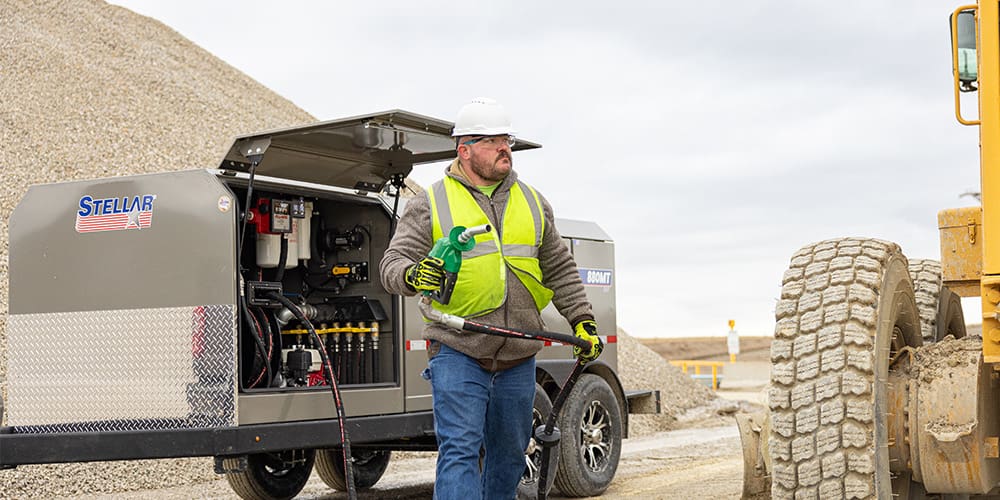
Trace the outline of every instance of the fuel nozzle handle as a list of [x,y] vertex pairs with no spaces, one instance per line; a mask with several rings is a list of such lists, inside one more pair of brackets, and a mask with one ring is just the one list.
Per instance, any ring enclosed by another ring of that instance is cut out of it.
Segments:
[[468,228],[461,232],[457,237],[458,242],[465,245],[477,235],[491,232],[492,228],[490,224],[485,224]]
[[469,228],[458,226],[453,227],[448,235],[437,239],[428,256],[440,259],[445,276],[440,289],[423,293],[441,304],[448,304],[452,296],[462,262],[462,253],[472,250],[476,243],[474,237],[480,234],[488,233],[493,230],[489,223]]

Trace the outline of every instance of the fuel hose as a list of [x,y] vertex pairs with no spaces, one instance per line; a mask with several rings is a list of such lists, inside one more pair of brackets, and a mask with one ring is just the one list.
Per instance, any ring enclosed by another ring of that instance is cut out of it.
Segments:
[[269,297],[283,304],[306,328],[318,346],[324,369],[324,376],[331,389],[336,409],[343,448],[344,467],[349,500],[356,500],[357,496],[355,485],[350,445],[345,426],[345,415],[338,385],[333,373],[331,364],[327,355],[325,345],[310,321],[297,305],[287,298],[276,292],[268,292]]
[[[588,350],[592,347],[590,342],[572,335],[549,332],[534,332],[525,330],[488,325],[438,311],[432,308],[429,297],[423,297],[419,303],[419,309],[426,319],[457,329],[477,333],[513,338],[554,342],[573,345]],[[560,439],[560,432],[556,425],[556,420],[564,403],[584,368],[586,361],[578,358],[572,371],[560,389],[553,404],[552,410],[543,425],[534,430],[534,438],[543,445],[538,485],[538,499],[545,500],[547,496],[548,467],[552,448],[556,446]]]

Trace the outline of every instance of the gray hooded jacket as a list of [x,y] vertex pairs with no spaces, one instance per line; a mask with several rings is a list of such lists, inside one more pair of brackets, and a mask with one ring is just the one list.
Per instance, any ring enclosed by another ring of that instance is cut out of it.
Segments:
[[[543,205],[545,228],[538,256],[545,286],[554,292],[552,302],[560,313],[572,326],[585,319],[594,320],[593,314],[573,258],[555,226],[552,208],[542,195],[538,193]],[[404,277],[407,268],[426,256],[433,245],[431,213],[429,199],[426,195],[413,197],[407,204],[394,236],[380,264],[380,273],[384,287],[393,293],[411,296],[416,293],[406,285]],[[540,341],[507,338],[460,331],[435,323],[429,323],[424,329],[423,338],[443,343],[477,360],[484,369],[495,371],[511,367],[531,357],[544,346]],[[508,267],[507,274],[507,292],[505,301],[497,310],[476,318],[477,322],[493,325],[536,331],[544,330],[543,323],[530,293]],[[472,185],[463,177],[452,172],[459,170],[456,159],[446,170],[446,174],[462,183],[472,195],[495,228],[502,228],[502,217],[511,186],[518,180],[513,169],[489,197]],[[433,356],[437,350],[429,348],[429,355]],[[446,234],[451,228],[443,228]]]

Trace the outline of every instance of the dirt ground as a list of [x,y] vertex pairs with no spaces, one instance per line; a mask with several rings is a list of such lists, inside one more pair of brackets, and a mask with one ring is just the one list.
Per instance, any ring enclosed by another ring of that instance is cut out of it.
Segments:
[[[643,343],[668,360],[693,359],[725,361],[724,374],[728,375],[717,392],[721,399],[711,405],[695,409],[681,416],[676,429],[624,440],[620,462],[614,481],[604,494],[597,498],[619,500],[638,498],[660,499],[675,498],[736,499],[741,495],[743,462],[739,439],[733,412],[763,410],[764,389],[769,377],[769,354],[770,338],[746,338],[740,347],[743,351],[735,363],[729,363],[724,338],[687,338],[683,339],[644,339]],[[359,492],[359,499],[429,499],[433,492],[435,453],[406,453],[403,460],[394,458],[380,481],[370,490]],[[192,485],[80,497],[86,499],[185,499],[189,498],[222,499],[238,499],[222,476],[213,481]],[[348,498],[346,493],[331,491],[315,473],[297,499],[331,500]],[[566,498],[554,491],[549,498]]]
[[[738,434],[734,424],[720,427],[682,429],[624,441],[622,454],[615,480],[599,498],[608,500],[689,498],[708,499],[739,499],[742,489],[742,461]],[[358,499],[416,500],[432,498],[435,460],[433,453],[410,454],[406,460],[393,460],[382,479],[371,489],[359,492]],[[206,483],[169,488],[75,498],[90,500],[106,499],[127,500],[139,499],[160,500],[177,500],[193,498],[227,500],[237,498],[223,478]],[[296,500],[338,500],[348,498],[346,493],[332,491],[314,474]],[[567,498],[554,491],[548,498]]]

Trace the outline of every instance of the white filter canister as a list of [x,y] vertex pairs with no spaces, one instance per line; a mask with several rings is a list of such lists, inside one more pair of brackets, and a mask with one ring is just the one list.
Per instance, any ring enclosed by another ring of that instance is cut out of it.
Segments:
[[280,257],[280,235],[261,233],[256,233],[256,261],[258,266],[262,268],[276,268]]
[[[276,234],[257,233],[256,238],[256,243],[257,265],[263,268],[276,268],[278,264],[280,255],[280,243],[282,235]],[[294,238],[294,230],[295,224],[293,220],[293,233],[289,234],[288,245],[288,252],[285,265],[286,269],[292,268],[296,267],[298,260],[298,250],[296,242]]]
[[306,200],[304,212],[305,218],[298,220],[298,259],[303,260],[307,260],[311,259],[311,220],[313,208],[313,202]]

